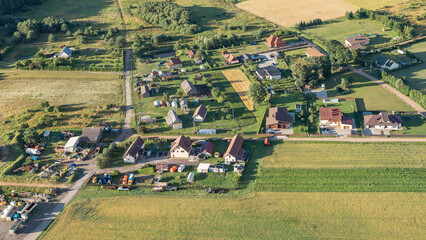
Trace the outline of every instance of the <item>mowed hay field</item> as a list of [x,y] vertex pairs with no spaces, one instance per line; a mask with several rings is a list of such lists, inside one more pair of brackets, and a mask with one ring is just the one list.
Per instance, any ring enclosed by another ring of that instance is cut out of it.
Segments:
[[239,69],[234,69],[230,70],[222,71],[222,72],[229,81],[244,103],[248,109],[248,110],[253,111],[254,109],[253,103],[251,99],[249,98],[248,93],[251,82],[243,72]]
[[264,156],[261,162],[261,166],[267,168],[312,168],[316,169],[323,168],[376,168],[380,167],[399,168],[426,168],[426,143],[364,143],[312,142],[286,142],[274,144],[271,148],[266,148]]
[[270,193],[253,193],[240,197],[230,197],[226,195],[202,197],[164,196],[146,196],[83,200],[70,204],[49,227],[40,239],[52,240],[69,239],[214,239],[421,239],[426,233],[424,226],[426,222],[425,201],[426,194],[421,193]]
[[347,11],[355,11],[360,8],[376,9],[388,5],[397,4],[395,3],[404,2],[400,0],[380,0],[376,1],[366,0],[357,1],[353,0],[309,0],[303,1],[281,0],[247,0],[236,5],[242,9],[280,25],[291,27],[295,24],[301,21],[309,22],[311,20],[318,18],[325,20],[333,19],[344,16]]
[[74,110],[90,106],[102,106],[106,104],[121,104],[122,100],[122,81],[117,74],[88,73],[80,72],[39,71],[17,71],[8,72],[0,74],[0,116],[6,117],[17,113],[31,106],[40,104],[43,101],[48,101],[52,105],[66,105],[73,108]]

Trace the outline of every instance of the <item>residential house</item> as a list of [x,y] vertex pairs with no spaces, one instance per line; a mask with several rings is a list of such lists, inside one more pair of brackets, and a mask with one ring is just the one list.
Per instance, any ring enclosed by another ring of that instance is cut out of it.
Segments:
[[309,57],[320,57],[327,56],[325,55],[318,50],[319,49],[312,47],[310,47],[306,49],[305,54]]
[[285,41],[280,37],[274,35],[270,35],[266,40],[266,43],[268,47],[273,48],[284,47],[285,45]]
[[192,148],[192,144],[190,140],[183,135],[180,135],[172,144],[172,146],[169,153],[172,158],[189,158]]
[[244,154],[244,150],[242,147],[244,140],[244,138],[239,135],[235,135],[232,139],[226,151],[223,156],[225,159],[225,164],[229,165],[238,161],[242,160]]
[[400,116],[392,115],[388,115],[388,113],[386,112],[381,112],[377,115],[365,115],[364,118],[364,122],[365,128],[386,129],[397,130],[401,130],[402,128],[402,121]]
[[320,108],[320,125],[323,126],[339,127],[342,129],[352,129],[353,125],[353,123],[352,118],[344,116],[341,112],[340,108]]
[[197,89],[193,83],[187,80],[186,80],[181,83],[181,86],[186,95],[191,96],[197,95]]
[[370,39],[366,36],[362,35],[354,35],[356,36],[346,37],[345,38],[345,44],[348,49],[363,49],[365,45],[369,44],[370,43]]
[[400,67],[398,63],[394,62],[394,61],[389,59],[385,56],[383,55],[381,55],[376,58],[376,65],[382,69],[382,70],[386,69],[391,70],[396,69]]
[[266,128],[269,129],[286,129],[291,128],[293,122],[293,118],[292,116],[288,114],[287,109],[282,107],[274,107],[269,109],[269,115],[266,119]]
[[150,97],[150,93],[149,89],[147,85],[143,85],[142,87],[141,85],[141,92],[140,96],[143,98],[146,98]]
[[135,163],[142,155],[143,157],[144,145],[144,140],[142,139],[138,136],[133,142],[124,154],[123,157],[124,162],[127,163]]
[[165,118],[166,122],[169,127],[173,127],[173,129],[181,129],[183,127],[183,123],[181,119],[178,116],[176,112],[172,109],[170,109],[166,117]]
[[199,155],[203,154],[209,157],[213,155],[214,144],[208,141],[206,141],[202,146]]
[[196,51],[194,50],[189,50],[188,53],[188,57],[193,58],[194,58],[194,57],[196,53]]
[[184,113],[188,113],[189,111],[188,102],[186,98],[181,98],[179,102],[180,106],[180,107]]
[[172,58],[171,57],[170,62],[167,63],[167,67],[170,69],[180,68],[182,67],[182,63],[180,59],[178,58]]
[[224,55],[226,59],[226,61],[229,65],[238,64],[239,62],[239,61],[236,57],[235,55],[231,54],[226,54],[228,55]]
[[102,136],[102,131],[100,127],[86,127],[82,129],[84,130],[83,131],[80,137],[80,142],[87,144],[98,144]]
[[62,50],[58,55],[59,58],[68,58],[72,57],[72,53],[73,51],[69,48],[65,46]]
[[257,76],[261,79],[277,80],[282,78],[282,74],[280,70],[277,68],[273,66],[267,66],[269,67],[259,68],[255,70]]
[[204,105],[200,104],[202,105],[198,106],[193,115],[193,121],[196,122],[202,122],[204,121],[207,114],[207,109]]
[[244,54],[240,56],[242,62],[246,63],[249,62],[253,61],[253,58],[251,54]]

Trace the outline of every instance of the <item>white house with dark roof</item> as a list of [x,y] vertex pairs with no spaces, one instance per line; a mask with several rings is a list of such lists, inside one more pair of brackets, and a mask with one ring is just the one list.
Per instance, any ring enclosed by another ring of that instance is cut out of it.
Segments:
[[123,159],[125,163],[135,163],[142,155],[144,148],[144,140],[142,139],[138,136],[133,142],[127,150],[123,156]]
[[282,78],[282,74],[280,70],[277,68],[273,66],[267,66],[269,67],[260,68],[256,69],[255,72],[257,76],[261,79],[277,80]]
[[183,135],[180,135],[172,144],[172,146],[169,153],[171,158],[189,158],[192,148],[192,144],[190,140]]
[[195,111],[193,115],[193,121],[196,122],[203,122],[205,119],[207,115],[207,108],[203,105],[201,104]]
[[232,139],[226,151],[223,156],[225,160],[225,164],[229,165],[238,161],[238,160],[242,160],[244,154],[244,150],[242,147],[244,142],[244,138],[239,135],[235,135]]
[[65,46],[58,55],[59,58],[68,58],[72,57],[72,50],[69,48]]
[[402,121],[400,116],[392,115],[390,115],[386,112],[381,112],[377,115],[365,115],[364,118],[364,122],[365,128],[370,129],[368,128],[380,129],[401,130],[402,128]]

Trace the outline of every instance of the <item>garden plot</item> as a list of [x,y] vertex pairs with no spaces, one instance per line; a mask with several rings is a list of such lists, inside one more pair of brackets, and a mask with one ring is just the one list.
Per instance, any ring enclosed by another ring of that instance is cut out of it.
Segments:
[[225,76],[230,82],[235,90],[238,94],[248,109],[248,110],[253,111],[254,109],[253,103],[251,99],[250,99],[248,95],[249,87],[251,84],[250,80],[247,77],[240,69],[234,69],[230,70],[227,70],[222,72]]

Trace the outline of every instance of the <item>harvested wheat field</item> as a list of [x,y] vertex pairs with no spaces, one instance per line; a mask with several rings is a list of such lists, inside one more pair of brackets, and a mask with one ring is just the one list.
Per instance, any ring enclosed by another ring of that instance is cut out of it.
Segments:
[[251,84],[250,80],[247,77],[240,69],[234,69],[230,70],[222,71],[222,72],[229,81],[244,103],[248,109],[248,110],[253,111],[254,109],[252,100],[251,99],[250,100],[248,95],[249,87]]
[[249,0],[237,4],[238,7],[249,12],[273,22],[281,25],[291,27],[295,24],[301,21],[307,21],[319,18],[323,20],[326,20],[344,16],[346,11],[356,11],[359,7],[356,6],[343,0],[309,0],[303,1],[281,0]]

